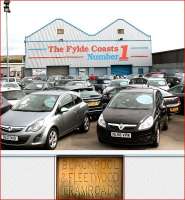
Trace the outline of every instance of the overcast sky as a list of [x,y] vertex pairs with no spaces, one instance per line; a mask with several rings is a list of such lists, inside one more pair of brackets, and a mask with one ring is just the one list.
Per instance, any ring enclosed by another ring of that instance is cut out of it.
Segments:
[[[11,1],[10,6],[11,12],[8,16],[9,40],[9,55],[24,54],[24,38],[28,35],[45,25],[56,18],[61,18],[90,34],[96,33],[101,29],[118,18],[122,18],[129,22],[147,34],[151,35],[152,41],[152,52],[155,52],[180,48],[184,48],[184,8],[183,1],[172,1],[174,2],[166,1],[162,2],[156,1],[152,2],[140,1],[139,2],[133,1],[129,2],[123,1],[102,1],[104,2],[91,1],[87,2],[73,1]],[[5,19],[5,13],[1,9],[2,16],[1,20],[2,54],[6,54]]]

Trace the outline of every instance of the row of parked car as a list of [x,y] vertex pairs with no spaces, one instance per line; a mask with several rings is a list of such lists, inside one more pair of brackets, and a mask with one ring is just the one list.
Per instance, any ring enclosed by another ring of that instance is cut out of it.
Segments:
[[[59,78],[55,81],[49,81],[34,80],[29,77],[28,84],[25,80],[23,85],[23,80],[18,84],[15,82],[3,81],[1,89],[3,98],[3,102],[6,102],[6,106],[1,108],[2,117],[1,124],[1,141],[3,145],[20,146],[43,146],[48,149],[55,149],[60,137],[71,132],[75,129],[79,129],[83,133],[87,133],[90,126],[90,120],[94,118],[98,119],[97,124],[97,137],[100,142],[112,143],[124,145],[142,144],[150,144],[158,147],[160,138],[160,131],[168,129],[168,119],[171,114],[183,111],[184,85],[179,84],[166,91],[160,88],[162,84],[161,78],[147,78],[140,77],[129,79],[125,78],[112,80],[107,78],[99,78],[95,80],[75,80],[70,77],[66,78]],[[98,88],[98,80],[102,81],[103,89],[101,92]],[[10,87],[10,84],[17,84],[17,87]],[[150,80],[156,83],[152,86]],[[178,94],[182,94],[182,98]],[[157,86],[156,82],[159,82]]]

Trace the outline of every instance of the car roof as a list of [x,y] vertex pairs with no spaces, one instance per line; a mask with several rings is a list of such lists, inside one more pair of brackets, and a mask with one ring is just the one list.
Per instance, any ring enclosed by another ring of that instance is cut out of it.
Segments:
[[149,77],[148,80],[165,80],[165,78],[161,77]]
[[47,95],[58,95],[59,96],[67,93],[70,94],[77,94],[75,95],[79,96],[79,94],[75,92],[67,90],[43,90],[45,91],[41,91],[30,93],[32,94]]
[[34,81],[29,84],[38,83],[36,84],[41,83],[48,83],[46,81],[38,80],[32,80]]
[[3,82],[2,85],[12,84],[17,85],[19,84],[16,82]]
[[122,93],[126,92],[131,93],[136,93],[140,92],[147,93],[153,93],[158,89],[151,88],[145,87],[147,88],[132,88],[126,89],[119,91]]

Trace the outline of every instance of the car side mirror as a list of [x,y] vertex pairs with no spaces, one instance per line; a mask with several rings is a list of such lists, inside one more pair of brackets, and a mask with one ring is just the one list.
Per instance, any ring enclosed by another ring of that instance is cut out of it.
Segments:
[[69,109],[65,107],[63,107],[60,109],[60,113],[64,113],[68,111]]
[[159,107],[160,110],[162,110],[166,109],[166,107],[163,102]]

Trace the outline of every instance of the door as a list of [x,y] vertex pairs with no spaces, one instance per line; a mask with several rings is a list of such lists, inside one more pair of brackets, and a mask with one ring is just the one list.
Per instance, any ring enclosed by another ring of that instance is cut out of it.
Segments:
[[128,75],[132,73],[132,66],[130,65],[112,65],[111,68],[111,74],[114,75],[123,76],[124,75]]
[[60,108],[64,107],[70,110],[63,113],[58,112],[57,115],[57,125],[59,128],[59,132],[60,136],[65,134],[69,132],[74,129],[75,125],[76,117],[77,114],[74,108],[74,102],[72,97],[73,96],[69,94],[65,94],[60,101],[58,107],[58,109],[62,109]]
[[94,69],[94,74],[97,76],[102,76],[107,75],[107,68],[99,67],[95,68]]
[[77,114],[75,116],[76,118],[74,126],[76,127],[79,127],[81,125],[84,118],[84,109],[82,107],[82,99],[76,95],[72,95],[74,103],[73,111]]
[[143,74],[144,73],[143,68],[138,68],[138,74]]
[[59,75],[68,76],[69,74],[69,66],[47,66],[47,75],[48,77],[54,75]]

